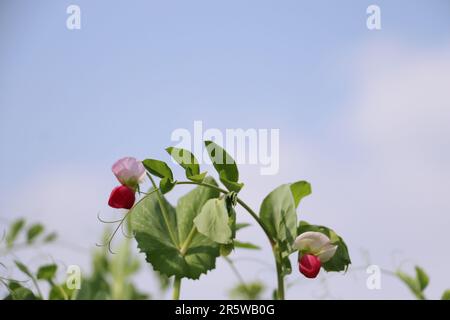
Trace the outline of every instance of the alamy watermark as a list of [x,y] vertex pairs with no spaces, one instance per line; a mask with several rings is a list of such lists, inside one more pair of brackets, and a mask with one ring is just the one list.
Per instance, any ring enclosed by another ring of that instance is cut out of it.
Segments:
[[369,30],[381,30],[381,8],[377,5],[370,5],[369,7],[368,5],[366,12],[368,15],[366,22],[366,25]]
[[382,273],[381,268],[377,265],[371,265],[367,267],[366,272],[366,273],[370,275],[367,277],[366,283],[366,287],[370,290],[380,290],[381,288],[381,279]]
[[69,15],[66,20],[66,25],[67,29],[72,30],[77,30],[81,29],[81,10],[79,6],[77,5],[69,5],[66,10],[66,13]]
[[81,268],[77,265],[71,265],[67,267],[66,275],[67,273],[66,284],[67,288],[71,290],[79,290],[81,287]]
[[[245,129],[238,128],[234,129],[226,129],[224,132],[216,128],[210,128],[204,130],[203,121],[194,121],[193,132],[185,128],[179,128],[174,130],[171,135],[171,141],[176,143],[173,147],[191,150],[196,157],[199,163],[211,164],[207,149],[204,145],[204,141],[210,140],[223,147],[224,147],[237,164],[243,164],[260,165],[260,175],[274,175],[278,173],[279,169],[279,129],[257,129],[253,128]],[[217,162],[223,159],[225,163],[232,160],[216,153]]]

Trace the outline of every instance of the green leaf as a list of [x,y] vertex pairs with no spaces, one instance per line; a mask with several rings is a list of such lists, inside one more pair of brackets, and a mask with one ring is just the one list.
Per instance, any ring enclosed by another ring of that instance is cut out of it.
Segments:
[[443,293],[443,294],[441,298],[441,300],[450,300],[450,289],[449,289],[447,290]]
[[207,174],[207,172],[202,172],[204,173],[201,173],[197,175],[193,175],[188,177],[189,180],[199,183],[202,183],[204,180]]
[[311,194],[311,186],[308,182],[304,181],[297,181],[299,182],[292,183],[290,187],[294,198],[295,204],[296,209],[302,199],[303,198]]
[[186,176],[188,177],[194,175],[198,175],[200,172],[198,161],[192,153],[184,149],[177,148],[173,147],[169,147],[165,149],[179,165],[180,164],[186,171]]
[[[176,210],[165,200],[165,204],[169,215],[169,227],[164,221],[156,193],[146,196],[140,203],[136,204],[130,216],[132,226],[140,251],[145,253],[147,262],[151,263],[154,269],[169,277],[174,276],[196,279],[215,267],[215,261],[219,254],[219,246],[215,243],[200,233],[195,234],[184,256],[180,252],[181,245],[185,242],[192,230],[194,218],[200,213],[202,207],[208,200],[219,196],[219,192],[207,187],[199,186],[179,199]],[[178,243],[173,243],[168,231],[168,227],[177,231]],[[212,178],[206,178],[207,183],[217,185]]]
[[17,219],[11,225],[6,237],[7,246],[10,248],[14,243],[18,235],[23,228],[25,224],[25,220],[23,219]]
[[22,263],[16,260],[14,262],[16,266],[17,266],[19,270],[31,278],[34,278],[33,274],[31,273],[27,267],[28,266],[26,266]]
[[[220,194],[217,190],[207,187],[200,186],[195,188],[191,191],[179,199],[177,205],[177,210],[178,223],[179,235],[182,242],[187,238],[193,226],[194,226],[193,221],[200,212],[205,203],[209,200],[214,198],[218,198]],[[208,177],[205,179],[205,183],[215,186],[218,185],[212,177]]]
[[160,180],[160,191],[164,194],[165,194],[172,190],[176,184],[176,183],[169,178],[164,178]]
[[8,287],[10,290],[14,290],[19,288],[23,286],[18,282],[14,280],[11,280],[8,285]]
[[281,272],[282,276],[286,276],[290,274],[291,274],[292,270],[291,262],[290,261],[289,256],[292,252],[291,249],[291,245],[292,244],[287,241],[282,241],[284,242],[279,242],[277,243],[278,249],[278,254],[277,261],[279,261],[281,266]]
[[34,224],[28,229],[27,234],[27,243],[31,244],[39,235],[43,233],[44,229],[44,226],[41,224]]
[[[82,284],[80,290],[77,290],[76,296],[75,300],[108,300],[112,299],[111,295],[112,287],[107,281],[108,271],[101,272],[94,269],[92,277],[84,278],[82,280]],[[99,257],[94,256],[95,260]]]
[[420,290],[423,291],[425,290],[429,283],[429,278],[428,276],[423,269],[418,266],[415,267],[416,274],[416,278],[419,285]]
[[236,228],[236,212],[234,209],[234,201],[232,196],[228,195],[225,198],[226,205],[228,213],[228,225],[231,231],[231,240],[229,243],[220,245],[220,252],[221,256],[228,256],[234,249],[235,248],[234,241],[236,234],[237,229]]
[[423,300],[426,298],[423,294],[421,289],[420,284],[416,278],[410,276],[403,272],[399,270],[396,273],[397,277],[406,285],[415,296],[418,299]]
[[11,281],[8,286],[10,291],[10,294],[4,299],[7,300],[36,300],[38,299],[30,289],[24,287],[17,282],[13,281]]
[[212,141],[205,141],[205,145],[208,152],[210,158],[215,168],[218,173],[224,171],[229,180],[234,182],[238,182],[239,178],[239,174],[236,163],[232,157],[221,147]]
[[285,252],[282,253],[281,266],[281,271],[283,276],[286,276],[292,273],[292,268],[291,263],[289,258],[289,254],[288,254]]
[[399,270],[395,273],[401,281],[406,285],[415,296],[418,299],[424,300],[425,296],[423,292],[428,285],[429,281],[429,277],[428,276],[423,269],[416,265],[415,270],[416,274],[415,278]]
[[249,242],[243,242],[235,240],[234,241],[234,246],[235,248],[248,249],[255,250],[259,250],[261,249],[260,246],[253,244]]
[[185,169],[186,177],[190,180],[196,182],[202,182],[206,176],[206,172],[200,174],[200,168],[197,160],[193,154],[187,150],[173,147],[169,147],[165,149],[172,157],[177,163]]
[[212,163],[219,175],[220,180],[225,186],[228,190],[232,191],[239,192],[243,185],[242,183],[238,183],[239,179],[239,174],[237,166],[233,158],[221,147],[215,143],[211,141],[205,141],[205,145]]
[[[259,213],[261,220],[274,241],[276,242],[278,249],[280,255],[278,259],[282,267],[281,271],[283,275],[291,274],[292,270],[291,264],[289,260],[289,256],[294,250],[293,245],[297,231],[297,223],[296,204],[292,188],[292,184],[284,184],[272,191],[263,201]],[[299,200],[299,193],[297,192],[299,183],[294,183],[294,190]]]
[[19,261],[15,260],[14,261],[15,264],[19,270],[30,278],[34,282],[36,282],[36,279],[32,272],[28,269],[28,267]]
[[234,250],[235,246],[234,247],[234,242],[231,242],[227,244],[220,244],[220,254],[222,257],[226,257]]
[[234,240],[236,236],[236,212],[232,204],[230,199],[225,199],[227,208],[228,216],[228,225],[231,231],[231,239]]
[[335,255],[328,261],[321,266],[328,272],[333,271],[346,271],[351,262],[347,246],[343,239],[333,230],[327,227],[318,225],[312,225],[304,221],[300,221],[297,233],[299,235],[305,232],[310,231],[320,232],[328,236],[332,244],[336,245],[338,246]]
[[50,281],[54,278],[57,270],[57,265],[53,264],[48,265],[42,266],[38,269],[37,275],[37,279],[41,280],[45,280]]
[[53,232],[45,236],[44,241],[45,242],[47,243],[55,241],[57,238],[57,233]]
[[142,162],[145,168],[152,174],[162,179],[164,178],[168,178],[173,181],[173,174],[171,170],[168,165],[164,162],[159,160],[153,159],[147,159]]
[[151,159],[147,159],[142,162],[145,168],[152,174],[160,178],[161,178],[159,189],[160,188],[161,193],[165,194],[172,190],[176,184],[173,180],[173,174],[171,170],[168,165],[164,162],[159,160]]
[[227,176],[225,171],[221,171],[219,174],[219,178],[220,180],[223,184],[229,191],[233,191],[238,193],[241,190],[244,185],[243,183],[233,182],[235,181],[230,181]]
[[213,241],[222,244],[227,244],[231,242],[232,238],[232,231],[228,223],[229,218],[225,200],[224,198],[220,199],[211,199],[206,202],[202,208],[201,211],[194,220],[194,223],[198,231]]
[[236,231],[246,228],[252,225],[248,223],[237,223],[236,226]]
[[259,214],[262,222],[274,240],[278,243],[279,247],[284,246],[288,252],[292,252],[292,245],[294,241],[297,229],[297,218],[294,198],[289,184],[284,184],[274,190],[266,196],[262,203]]

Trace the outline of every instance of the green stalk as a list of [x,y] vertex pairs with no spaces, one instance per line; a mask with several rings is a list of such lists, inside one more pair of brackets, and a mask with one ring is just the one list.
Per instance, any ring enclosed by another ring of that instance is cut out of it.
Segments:
[[181,279],[180,277],[175,277],[174,281],[173,296],[173,300],[179,300],[180,298]]
[[[164,202],[161,194],[159,190],[155,193],[157,193],[158,200],[163,216],[164,221],[167,226],[169,233],[169,235],[174,245],[179,248],[180,246],[175,235],[175,233],[171,226],[168,213],[164,204]],[[147,175],[149,178],[151,182],[154,189],[158,189],[156,185],[154,180],[151,175],[147,173]]]
[[193,239],[197,233],[197,229],[195,225],[194,225],[191,230],[186,239],[182,245],[180,249],[180,253],[183,257],[184,256],[189,248],[190,244],[191,244]]
[[35,280],[34,276],[32,276],[30,277],[37,291],[38,295],[38,296],[41,300],[45,299],[43,297],[42,291],[41,291],[36,279]]
[[[276,265],[277,275],[277,284],[278,282],[277,296],[279,300],[284,300],[284,276],[282,275],[281,256],[269,232],[262,222],[258,216],[244,201],[237,197],[237,202],[249,213],[260,226],[266,235],[271,245]],[[183,185],[196,185],[208,187],[212,189],[216,190],[227,195],[228,191],[217,186],[206,183],[200,183],[192,181],[182,181],[180,182],[176,182],[176,184]]]
[[56,285],[52,280],[49,280],[49,284],[54,287],[55,287],[59,290],[62,295],[64,299],[65,300],[69,300],[69,298],[67,294],[64,290],[60,285]]
[[273,251],[276,262],[277,276],[277,285],[278,283],[277,295],[276,295],[278,300],[284,300],[285,296],[284,281],[284,277],[282,273],[281,256],[281,254],[276,247],[277,246],[273,246]]
[[255,219],[262,229],[266,235],[272,247],[275,245],[275,244],[271,237],[269,232],[264,225],[256,213],[243,201],[239,198],[237,198],[237,202]]

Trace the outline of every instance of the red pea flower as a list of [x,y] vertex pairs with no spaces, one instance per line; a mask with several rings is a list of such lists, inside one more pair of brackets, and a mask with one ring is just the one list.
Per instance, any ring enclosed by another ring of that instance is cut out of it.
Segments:
[[319,258],[313,255],[309,254],[303,254],[298,262],[299,266],[299,270],[305,277],[310,278],[316,278],[321,268],[321,262]]
[[111,193],[108,203],[112,208],[121,209],[130,209],[133,207],[135,200],[135,191],[130,188],[126,186],[121,185],[114,188]]
[[324,234],[320,232],[309,231],[301,234],[295,239],[293,246],[295,249],[299,250],[301,258],[299,260],[299,271],[308,278],[315,278],[319,272],[322,264],[329,261],[335,254],[337,249],[337,245],[333,244],[329,238]]

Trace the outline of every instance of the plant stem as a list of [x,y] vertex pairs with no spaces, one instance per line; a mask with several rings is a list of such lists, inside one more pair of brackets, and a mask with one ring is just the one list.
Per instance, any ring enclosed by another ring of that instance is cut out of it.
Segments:
[[237,198],[237,202],[255,219],[262,229],[266,235],[272,247],[273,247],[275,243],[274,242],[272,239],[271,235],[255,212],[243,201],[239,198]]
[[281,258],[281,254],[278,249],[270,234],[261,221],[255,212],[243,201],[239,198],[237,198],[237,202],[256,220],[261,227],[265,233],[272,247],[274,257],[276,265],[278,290],[277,288],[277,296],[279,300],[284,300],[285,293],[284,292],[284,277],[282,273]]
[[[276,265],[278,287],[277,292],[277,296],[279,300],[284,300],[284,276],[282,275],[281,256],[269,232],[260,219],[256,213],[242,200],[238,196],[237,201],[257,222],[260,226],[266,235],[271,245]],[[200,183],[192,181],[182,181],[180,182],[176,182],[176,184],[183,185],[196,185],[208,187],[218,191],[227,195],[228,191],[217,186],[206,183]]]
[[195,225],[194,224],[191,230],[186,239],[182,245],[180,249],[180,253],[183,257],[185,255],[193,239],[197,233],[197,229]]
[[[174,245],[179,248],[180,246],[170,223],[169,216],[165,206],[164,203],[162,196],[159,190],[156,192],[160,206],[163,216],[163,218],[168,229],[169,233],[169,235]],[[154,180],[151,175],[147,173],[147,175],[149,178],[151,182],[154,189],[158,189]]]
[[189,181],[177,181],[176,184],[181,185],[196,185],[208,187],[212,189],[214,189],[222,193],[228,193],[228,191],[217,186],[208,183]]
[[273,251],[276,262],[277,276],[277,282],[278,286],[277,293],[277,299],[280,300],[284,300],[285,295],[284,284],[284,277],[282,273],[281,256],[281,254],[276,247],[277,246],[273,246]]
[[176,276],[174,280],[173,296],[173,300],[179,300],[180,298],[181,279],[181,278]]
[[44,299],[43,296],[42,291],[41,291],[36,279],[35,280],[34,276],[32,276],[30,277],[37,291],[39,297],[42,301]]

